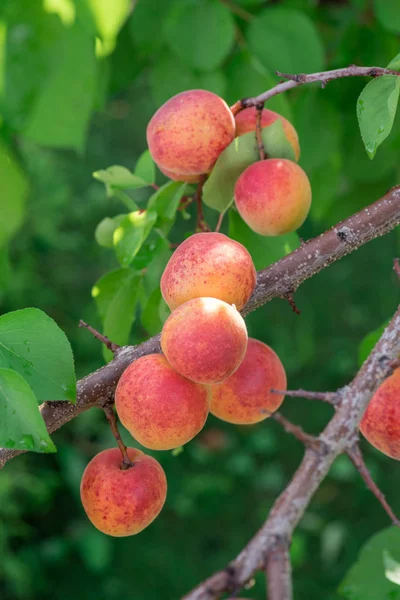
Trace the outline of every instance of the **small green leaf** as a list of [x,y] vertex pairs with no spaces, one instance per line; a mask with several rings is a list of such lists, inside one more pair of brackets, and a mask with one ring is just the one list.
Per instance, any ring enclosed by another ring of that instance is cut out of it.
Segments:
[[134,175],[148,184],[146,185],[151,185],[155,183],[156,171],[154,162],[148,149],[142,153],[135,166]]
[[140,249],[150,232],[157,219],[157,215],[155,211],[147,211],[135,211],[126,215],[115,230],[113,236],[113,243],[116,251],[116,255],[119,262],[123,267],[128,267]]
[[149,184],[144,179],[130,172],[127,168],[117,165],[113,165],[104,170],[100,170],[93,173],[94,178],[104,183],[112,188],[122,189],[132,189],[145,187]]
[[174,5],[165,22],[164,32],[165,38],[170,48],[183,62],[196,69],[209,71],[218,67],[228,55],[234,42],[235,30],[235,22],[230,10],[221,3],[213,0],[204,0],[198,1],[193,4],[184,3],[178,0]]
[[[124,345],[128,342],[130,333],[135,319],[136,306],[138,301],[142,280],[142,275],[136,271],[129,269],[119,269],[109,272],[98,280],[92,290],[92,297],[95,299],[98,311],[103,323],[103,332],[107,336],[115,343]],[[112,358],[111,353],[106,353],[108,359]]]
[[382,600],[387,599],[400,600],[400,529],[396,527],[390,527],[380,532],[369,539],[362,549],[355,564],[351,567],[338,590],[341,596],[349,600]]
[[170,181],[158,189],[151,197],[148,202],[148,210],[155,210],[161,218],[171,221],[175,216],[175,214],[179,206],[180,201],[188,184],[176,181]]
[[129,14],[131,9],[131,0],[115,0],[111,3],[107,0],[89,0],[89,5],[95,21],[98,34],[101,40],[101,50],[100,55],[103,56],[110,54],[114,49],[118,33],[123,25]]
[[250,24],[247,39],[251,50],[267,68],[273,72],[277,70],[287,73],[310,73],[322,70],[324,63],[324,51],[322,42],[318,32],[312,20],[304,13],[291,8],[275,7],[264,9]]
[[21,224],[24,216],[25,208],[25,204],[28,192],[28,181],[20,165],[17,160],[3,142],[0,139],[0,181],[2,182],[0,196],[0,247],[4,245],[14,234]]
[[38,408],[38,402],[31,388],[22,376],[14,370],[4,368],[0,368],[0,446],[8,448],[46,453],[55,452],[56,448],[47,431],[43,420]]
[[300,244],[299,236],[295,232],[275,237],[267,237],[261,236],[251,230],[236,211],[230,211],[229,216],[229,236],[243,244],[251,254],[254,263],[257,271],[279,260],[283,257],[296,249]]
[[43,78],[38,96],[25,132],[26,137],[40,144],[56,147],[74,148],[81,152],[85,143],[87,129],[95,96],[97,75],[94,38],[91,33],[77,21],[72,27],[64,28],[64,34],[52,53],[52,69],[48,76]]
[[400,33],[400,5],[398,2],[391,0],[374,0],[374,11],[377,19],[382,26],[386,29],[392,32],[396,33]]
[[141,322],[143,326],[148,332],[151,335],[155,335],[160,332],[165,321],[169,314],[169,309],[162,297],[161,292],[159,287],[156,287],[150,295],[141,315]]
[[395,58],[390,61],[390,62],[387,66],[388,69],[399,70],[400,70],[400,54],[397,54]]
[[362,138],[369,158],[373,159],[376,153],[378,146],[387,138],[391,131],[396,113],[398,103],[400,87],[400,77],[388,75],[380,77],[369,82],[362,91],[357,102],[357,114]]
[[358,362],[360,367],[369,355],[373,348],[380,338],[383,332],[390,321],[386,321],[383,325],[376,329],[370,332],[364,337],[359,346],[358,353]]
[[[203,200],[206,205],[220,212],[225,212],[233,200],[235,184],[239,176],[246,168],[259,159],[255,132],[250,132],[235,139],[220,155],[203,189]],[[262,137],[266,153],[271,158],[287,158],[294,161],[294,150],[285,135],[281,121],[277,120],[271,125],[262,129]]]
[[76,402],[76,383],[72,350],[67,338],[64,333],[53,320],[43,312],[35,308],[28,308],[8,313],[0,317],[0,367],[9,368],[14,370],[21,374],[31,387],[39,402],[47,401],[66,400]]
[[100,222],[96,228],[95,233],[95,238],[98,244],[103,247],[108,248],[113,248],[113,236],[115,231],[124,219],[126,215],[119,215],[112,218],[106,217]]

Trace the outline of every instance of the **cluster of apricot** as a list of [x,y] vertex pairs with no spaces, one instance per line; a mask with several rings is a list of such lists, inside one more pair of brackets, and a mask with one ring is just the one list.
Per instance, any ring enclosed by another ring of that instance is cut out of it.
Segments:
[[[266,418],[281,405],[284,395],[270,392],[272,388],[286,390],[286,374],[280,359],[268,345],[254,339],[248,339],[246,327],[240,312],[254,291],[256,272],[250,255],[244,246],[220,233],[198,233],[185,240],[173,254],[161,278],[162,295],[172,312],[165,322],[161,335],[162,354],[150,354],[137,359],[122,374],[115,393],[116,410],[121,422],[142,446],[154,450],[170,450],[186,444],[201,431],[210,412],[222,420],[236,424],[253,424]],[[90,462],[83,475],[81,486],[82,503],[92,523],[103,532],[117,537],[138,533],[158,515],[165,501],[167,485],[163,469],[155,459],[131,447],[128,452],[133,467],[121,470],[121,453],[116,449],[103,451]]]

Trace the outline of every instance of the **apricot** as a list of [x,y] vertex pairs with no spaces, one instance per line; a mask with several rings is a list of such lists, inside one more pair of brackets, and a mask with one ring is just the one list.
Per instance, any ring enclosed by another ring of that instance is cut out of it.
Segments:
[[[261,127],[264,128],[269,126],[277,120],[279,119],[282,123],[284,132],[294,151],[296,160],[298,160],[300,156],[300,150],[298,134],[292,124],[287,119],[275,112],[268,109],[263,109],[261,120]],[[243,110],[238,113],[235,118],[236,126],[236,137],[240,136],[252,131],[255,131],[256,125],[256,107],[252,107]]]
[[175,309],[165,322],[161,335],[161,347],[169,363],[177,372],[191,380],[199,383],[210,384],[222,381],[229,377],[239,366],[245,355],[247,344],[247,330],[243,319],[236,308],[218,299],[206,297],[189,300]]
[[145,447],[155,450],[166,450],[175,448],[187,443],[203,428],[209,412],[209,391],[206,387],[188,380],[173,369],[168,363],[165,357],[160,354],[151,354],[142,357],[132,363],[123,373],[118,383],[115,395],[115,402],[118,415],[122,423],[135,439]]
[[270,389],[286,390],[287,383],[285,370],[277,354],[267,345],[253,338],[249,338],[245,356],[237,371],[222,383],[211,386],[211,398],[210,413],[222,420],[230,423],[247,425],[256,423],[265,419],[278,409],[284,400],[284,395],[271,393]]
[[161,278],[161,291],[164,299],[172,311],[181,304],[194,298],[205,297],[213,297],[235,305],[239,311],[244,306],[254,291],[256,280],[256,272],[251,256],[245,247],[241,244],[220,233],[213,233],[197,233],[186,240],[176,249],[168,263]]
[[124,470],[121,469],[122,457],[119,448],[105,449],[95,456],[88,464],[83,474],[80,489],[81,501],[88,517],[94,526],[102,532],[110,536],[121,537],[137,534],[145,528],[158,516],[165,502],[167,490],[167,483],[165,473],[158,461],[139,450],[132,448],[127,449],[128,455],[134,466]]
[[379,387],[370,401],[361,421],[360,426],[360,430],[369,443],[386,455],[400,461],[400,369],[396,369],[393,374],[384,381]]
[[154,160],[161,170],[177,174],[181,177],[185,175],[193,176],[208,173],[223,150],[235,138],[235,123],[233,115],[225,101],[215,94],[205,90],[189,90],[176,95],[159,108],[150,121],[147,128],[147,141],[150,152]]
[[200,179],[201,175],[184,175],[159,167],[159,170],[166,176],[170,179],[176,181],[180,181],[190,183],[198,183]]
[[307,175],[295,162],[285,159],[268,159],[251,164],[241,175],[236,182],[234,195],[238,212],[250,228],[258,234],[266,236],[275,236],[294,231],[301,226],[308,214],[311,203],[311,187]]

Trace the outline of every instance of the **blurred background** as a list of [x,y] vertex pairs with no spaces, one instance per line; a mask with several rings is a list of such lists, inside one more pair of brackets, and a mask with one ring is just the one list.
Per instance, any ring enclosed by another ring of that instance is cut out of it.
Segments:
[[[131,169],[146,147],[145,128],[151,115],[168,97],[185,89],[202,87],[218,93],[229,102],[264,91],[278,81],[273,71],[310,72],[350,65],[386,66],[399,51],[400,5],[390,0],[220,0],[0,0],[0,313],[32,306],[45,310],[65,331],[73,347],[78,378],[105,364],[101,347],[88,333],[77,328],[80,317],[101,328],[91,290],[98,278],[119,266],[112,251],[96,245],[94,232],[100,220],[124,212],[119,199],[107,197],[104,187],[91,173],[117,163]],[[251,428],[230,426],[210,417],[204,431],[178,455],[167,452],[156,454],[167,473],[169,488],[167,503],[159,518],[139,536],[123,539],[106,538],[89,524],[78,499],[81,472],[94,454],[114,443],[101,411],[90,410],[52,436],[58,448],[57,455],[26,455],[13,460],[0,474],[0,596],[2,600],[77,599],[174,600],[234,557],[262,524],[275,498],[284,489],[299,464],[304,448],[273,423],[267,421]],[[276,299],[247,318],[249,334],[270,344],[281,355],[291,389],[333,390],[351,380],[369,343],[365,338],[389,319],[398,301],[398,285],[392,271],[392,260],[400,251],[398,230],[361,248],[301,286],[295,297],[302,316],[296,316],[286,302]],[[299,233],[306,240],[384,195],[387,189],[400,182],[400,120],[371,163],[359,135],[355,105],[366,80],[351,79],[332,82],[324,90],[310,85],[266,104],[292,121],[299,133],[302,153],[300,163],[311,179],[314,203],[309,218]],[[316,495],[294,535],[292,549],[296,600],[338,599],[337,588],[367,538],[390,523],[345,456],[340,458]],[[400,466],[362,442],[367,464],[395,511],[400,514]],[[331,407],[309,401],[287,398],[281,412],[310,432],[318,433],[331,417]],[[138,302],[130,342],[142,341],[159,325],[142,321],[144,302]],[[175,244],[196,227],[190,208],[183,220],[179,215],[169,236]],[[252,245],[259,269],[277,257],[259,237]],[[252,589],[240,595],[260,600],[266,597],[262,573]],[[170,254],[166,252],[153,272],[157,278]],[[206,209],[205,217],[214,225],[218,214]],[[137,192],[137,203],[147,200],[143,192]],[[124,430],[124,441],[134,444]]]

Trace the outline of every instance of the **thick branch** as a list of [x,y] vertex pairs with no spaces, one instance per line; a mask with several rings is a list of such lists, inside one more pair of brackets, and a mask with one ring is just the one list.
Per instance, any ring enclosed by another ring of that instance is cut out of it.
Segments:
[[[319,236],[302,245],[296,250],[271,266],[258,272],[256,290],[242,312],[244,316],[276,297],[284,297],[287,293],[296,289],[300,284],[331,264],[371,240],[387,233],[400,223],[400,186],[393,188],[381,199]],[[160,351],[159,336],[156,336],[136,347],[128,346],[117,350],[114,360],[102,368],[79,381],[77,385],[77,404],[73,405],[67,402],[46,402],[41,407],[41,412],[49,432],[52,433],[84,411],[95,406],[101,406],[112,397],[118,380],[129,364],[141,356]],[[12,458],[23,452],[15,450],[0,448],[0,470]]]
[[287,539],[277,538],[276,546],[269,554],[267,560],[266,575],[267,573],[267,594],[268,600],[292,600],[293,596],[291,570],[291,564]]
[[357,375],[350,385],[338,391],[341,397],[337,411],[318,439],[324,443],[319,453],[312,449],[307,449],[300,466],[288,486],[275,502],[267,520],[258,532],[228,568],[213,575],[184,597],[184,600],[214,600],[233,583],[239,588],[244,586],[256,571],[264,567],[265,559],[274,548],[278,538],[290,539],[292,533],[302,517],[314,494],[325,477],[337,456],[354,448],[358,435],[358,424],[373,394],[379,386],[392,371],[389,363],[400,354],[400,306],[377,344]]

